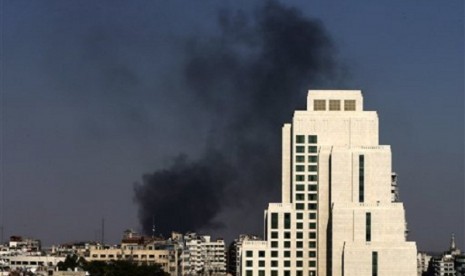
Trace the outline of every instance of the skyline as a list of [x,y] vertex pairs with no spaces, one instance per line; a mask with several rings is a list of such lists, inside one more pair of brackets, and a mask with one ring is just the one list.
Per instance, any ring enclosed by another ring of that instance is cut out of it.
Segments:
[[[215,129],[224,130],[211,110],[229,106],[202,103],[182,79],[185,53],[184,43],[192,39],[205,43],[219,37],[218,11],[242,9],[247,15],[257,10],[257,3],[205,1],[197,5],[176,0],[169,3],[142,1],[133,3],[117,2],[81,3],[3,1],[2,34],[2,145],[2,186],[4,190],[5,238],[11,234],[28,235],[43,239],[45,243],[94,238],[102,217],[106,218],[108,240],[116,240],[125,228],[138,228],[137,206],[133,200],[133,183],[142,181],[142,176],[169,167],[173,158],[184,152],[190,161],[200,159]],[[313,85],[337,89],[353,88],[364,91],[367,110],[379,110],[381,123],[380,143],[393,145],[393,169],[398,173],[401,199],[405,204],[412,239],[416,241],[420,250],[442,250],[452,231],[456,233],[458,244],[464,249],[463,132],[463,1],[430,1],[419,8],[413,1],[376,4],[366,1],[350,4],[339,1],[333,5],[322,2],[289,1],[289,6],[297,8],[305,19],[319,19],[335,50],[331,55],[342,74],[339,80],[316,84],[309,81],[308,87],[296,86],[299,91],[287,91],[300,100]],[[263,203],[279,200],[279,177],[257,203],[246,203],[240,208],[224,207],[218,219],[224,224],[194,230],[234,236],[240,229],[229,227],[244,219],[243,233],[255,233],[261,230]],[[279,137],[282,121],[277,121],[270,127]],[[288,100],[291,110],[304,108]],[[284,110],[282,115],[286,121],[293,116]],[[89,220],[82,227],[82,218]]]

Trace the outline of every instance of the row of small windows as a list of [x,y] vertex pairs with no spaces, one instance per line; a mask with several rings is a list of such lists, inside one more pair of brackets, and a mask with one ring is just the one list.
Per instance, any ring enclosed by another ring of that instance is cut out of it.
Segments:
[[[297,174],[296,177],[296,181],[305,181],[305,175],[299,174]],[[313,174],[307,176],[308,180],[309,181],[317,181],[317,175]]]
[[[283,262],[283,266],[286,267],[290,267],[291,265],[291,261],[289,260],[284,260]],[[278,263],[280,263],[276,260],[272,260],[270,264],[271,264],[271,267],[278,267]],[[303,261],[299,260],[297,260],[296,262],[295,260],[296,267],[303,267]],[[253,261],[249,260],[247,261],[246,262],[246,267],[253,267]],[[309,267],[316,267],[316,261],[312,260],[310,261],[309,262]],[[261,267],[265,267],[265,261],[261,260],[258,262],[258,266]]]
[[[311,248],[316,248],[316,243],[315,241],[311,241],[308,243],[308,247]],[[271,241],[271,248],[278,248],[278,241]],[[289,241],[284,241],[284,248],[290,248],[291,246],[291,242]],[[303,248],[303,242],[301,241],[297,241],[296,243],[296,247],[299,248]],[[316,223],[314,227],[315,229],[316,227]]]
[[[315,146],[308,146],[307,149],[309,153],[317,153],[317,148],[319,147]],[[299,153],[305,153],[305,148],[307,147],[303,146],[296,146],[296,152]]]
[[[296,135],[296,142],[297,144],[301,144],[305,143],[305,135]],[[312,144],[316,144],[317,142],[317,136],[315,135],[308,135],[308,143]]]
[[[280,233],[272,231],[274,232],[271,232],[271,239],[277,239],[279,238],[279,234]],[[315,239],[316,237],[316,232],[309,232],[309,239]],[[296,238],[299,239],[303,239],[303,232],[296,232]],[[284,239],[290,239],[291,237],[291,233],[289,232],[284,232]],[[309,227],[313,229],[316,229],[316,223],[313,223],[309,224]],[[264,257],[264,255],[262,256],[260,255],[259,257]],[[260,252],[262,252],[261,250]]]
[[[305,200],[305,194],[296,194],[296,201],[301,201]],[[308,200],[311,201],[316,201],[317,199],[317,194],[308,194],[307,197],[308,195]]]
[[[296,187],[296,191],[305,191],[305,185],[303,184],[297,184]],[[317,191],[317,185],[310,184],[309,186],[308,184],[308,190],[311,191]]]
[[[277,270],[272,270],[270,276],[279,276],[279,274]],[[244,276],[254,276],[252,270],[246,270],[246,275]],[[284,272],[283,276],[291,276],[291,271],[289,270],[284,270]],[[259,270],[258,272],[258,276],[265,276],[265,271],[263,270]],[[312,270],[310,270],[308,276],[314,276],[316,275],[316,271]],[[303,276],[303,271],[298,270],[297,272],[296,270],[296,276]],[[312,267],[316,267],[316,263],[314,264],[310,264],[309,262],[309,266]]]
[[[308,210],[316,210],[317,208],[317,204],[315,203],[309,203],[307,206]],[[303,203],[296,203],[296,209],[299,210],[304,210],[305,208],[305,204]]]
[[[308,171],[312,172],[316,172],[317,170],[317,166],[315,165],[310,165],[307,167]],[[297,165],[296,167],[296,171],[299,172],[304,172],[305,170],[305,166],[303,165]]]
[[[314,111],[323,111],[327,110],[326,100],[323,100],[319,99],[321,100],[314,100]],[[329,100],[329,110],[332,111],[340,111],[341,109],[341,100]],[[344,111],[355,111],[356,109],[356,104],[355,100],[344,100]]]
[[[308,257],[312,258],[316,258],[316,251],[314,250],[310,250],[312,251],[308,251]],[[276,258],[280,257],[279,256],[279,251],[271,251],[271,257]],[[291,256],[291,251],[284,251],[283,257],[288,258],[292,257]],[[296,257],[301,258],[303,257],[303,251],[297,250],[296,253]],[[253,257],[253,251],[248,251],[247,250],[246,255],[249,259]],[[253,260],[247,260],[246,263],[247,266],[252,266],[253,264]],[[265,251],[259,251],[259,257],[265,257]],[[265,261],[263,260],[259,260],[259,266],[261,266],[261,264],[265,265]],[[312,243],[316,244],[315,242]],[[274,262],[274,260],[271,261]]]
[[[296,155],[295,161],[297,162],[295,163],[304,163],[305,161],[305,156],[303,155]],[[307,162],[312,163],[316,163],[317,161],[317,156],[315,155],[312,155],[308,156]]]

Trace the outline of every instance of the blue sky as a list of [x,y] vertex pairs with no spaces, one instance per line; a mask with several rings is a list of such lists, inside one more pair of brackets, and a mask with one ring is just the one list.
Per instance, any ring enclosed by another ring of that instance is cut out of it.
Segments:
[[[198,156],[208,139],[210,119],[207,113],[197,109],[196,99],[184,94],[176,74],[182,66],[183,41],[192,37],[205,41],[219,32],[217,20],[219,10],[242,10],[252,14],[260,1],[4,1],[2,9],[2,154],[3,216],[5,236],[15,234],[36,236],[48,243],[92,239],[99,233],[100,219],[106,217],[108,241],[117,241],[125,228],[139,228],[136,205],[133,200],[133,183],[139,181],[144,174],[167,166],[172,156],[182,152]],[[319,20],[333,41],[336,52],[335,58],[343,69],[341,80],[325,85],[340,89],[361,89],[364,93],[366,109],[379,111],[381,143],[392,145],[394,170],[398,173],[401,196],[406,208],[411,240],[417,240],[419,249],[441,251],[446,249],[451,232],[455,232],[461,247],[465,249],[464,228],[464,2],[460,0],[442,1],[340,1],[295,1],[285,1],[287,6],[294,7],[307,17]],[[261,215],[247,219],[243,228],[231,230],[211,230],[232,234],[261,231]],[[261,214],[264,206],[252,215]]]

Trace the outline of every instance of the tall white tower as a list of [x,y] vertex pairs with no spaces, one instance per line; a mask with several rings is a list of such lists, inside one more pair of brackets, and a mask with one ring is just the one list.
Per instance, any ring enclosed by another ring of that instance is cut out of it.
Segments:
[[363,98],[360,90],[310,90],[307,99],[307,110],[295,112],[292,124],[285,124],[282,130],[282,203],[270,203],[265,213],[265,241],[248,241],[243,244],[241,276],[331,276],[415,276],[417,272],[415,243],[406,241],[406,224],[403,203],[393,201],[391,195],[391,153],[390,146],[379,145],[378,118],[376,111],[363,111]]

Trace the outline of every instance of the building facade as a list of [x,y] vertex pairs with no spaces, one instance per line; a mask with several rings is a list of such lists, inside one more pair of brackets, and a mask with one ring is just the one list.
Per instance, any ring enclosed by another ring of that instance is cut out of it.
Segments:
[[379,145],[378,118],[376,111],[364,111],[362,92],[357,90],[343,91],[331,91],[310,90],[307,99],[307,111],[295,111],[292,123],[285,124],[282,130],[282,199],[280,203],[270,203],[265,213],[265,241],[244,241],[242,248],[241,271],[243,276],[323,276],[327,275],[340,276],[390,276],[394,275],[413,276],[417,274],[416,243],[406,241],[406,226],[404,206],[392,192],[391,146]]

